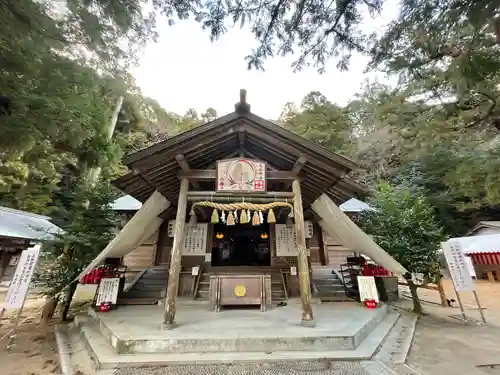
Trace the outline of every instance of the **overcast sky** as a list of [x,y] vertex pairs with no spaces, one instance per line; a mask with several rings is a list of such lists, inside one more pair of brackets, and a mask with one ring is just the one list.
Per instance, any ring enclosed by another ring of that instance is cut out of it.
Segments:
[[[285,103],[291,101],[298,103],[309,92],[315,90],[320,91],[332,101],[341,105],[346,104],[359,89],[366,78],[384,80],[383,76],[377,76],[362,74],[367,62],[366,58],[359,56],[354,57],[348,72],[336,71],[335,62],[331,61],[325,74],[319,75],[314,67],[295,74],[290,66],[294,57],[277,57],[265,62],[265,71],[248,71],[244,58],[249,54],[256,42],[249,31],[238,28],[232,29],[217,42],[211,43],[208,36],[195,21],[179,21],[175,26],[170,27],[163,23],[159,24],[160,39],[157,43],[147,46],[142,55],[139,66],[132,71],[144,93],[157,100],[166,109],[183,115],[189,107],[201,112],[210,107],[216,108],[218,116],[233,111],[234,105],[239,99],[239,91],[242,87],[247,90],[247,101],[252,105],[252,112],[269,119],[277,119]],[[391,1],[386,6],[381,18],[376,21],[367,18],[367,30],[378,30],[396,14],[396,1]]]

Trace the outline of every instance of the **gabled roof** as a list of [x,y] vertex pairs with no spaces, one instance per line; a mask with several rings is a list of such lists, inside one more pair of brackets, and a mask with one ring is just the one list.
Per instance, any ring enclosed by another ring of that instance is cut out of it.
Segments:
[[38,241],[53,240],[56,233],[62,233],[62,229],[49,221],[50,217],[30,213],[4,207],[0,207],[0,236],[10,238],[24,239]]
[[117,211],[135,211],[139,210],[142,206],[142,203],[133,197],[129,195],[125,195],[117,199],[111,203],[111,209]]
[[498,229],[500,232],[500,221],[480,221],[474,228],[467,233],[467,235],[470,235],[480,230],[481,229],[487,228]]
[[352,198],[340,205],[339,207],[342,211],[352,213],[358,213],[363,212],[368,210],[372,210],[371,206],[366,203],[355,198]]
[[[180,184],[177,177],[180,167],[175,157],[181,154],[191,169],[214,169],[217,160],[238,156],[244,156],[265,161],[269,170],[291,170],[300,157],[305,158],[306,162],[301,170],[302,178],[302,189],[304,204],[308,205],[324,192],[340,204],[363,191],[362,187],[343,178],[353,169],[358,167],[356,163],[338,154],[332,152],[250,112],[243,95],[234,112],[125,157],[123,162],[133,171],[115,181],[115,185],[133,197],[144,202],[157,189],[175,205]],[[280,182],[270,182],[267,189],[272,191],[285,190],[285,185]],[[214,182],[200,182],[199,190],[215,190]]]

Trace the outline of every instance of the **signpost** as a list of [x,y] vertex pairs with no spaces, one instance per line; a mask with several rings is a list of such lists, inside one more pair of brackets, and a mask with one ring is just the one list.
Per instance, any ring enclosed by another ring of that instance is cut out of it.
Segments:
[[464,321],[467,322],[467,317],[460,296],[460,292],[473,292],[483,323],[486,324],[485,316],[480,305],[479,299],[475,290],[475,286],[468,268],[459,242],[455,240],[450,240],[441,244],[453,284]]
[[3,316],[6,309],[19,309],[16,319],[14,327],[12,330],[13,334],[12,337],[14,337],[16,332],[23,309],[28,293],[31,281],[39,258],[41,245],[38,244],[23,251],[19,260],[2,308],[0,312],[0,320]]
[[359,293],[360,295],[360,301],[366,305],[368,301],[374,301],[378,307],[379,302],[379,297],[375,282],[374,276],[357,276]]

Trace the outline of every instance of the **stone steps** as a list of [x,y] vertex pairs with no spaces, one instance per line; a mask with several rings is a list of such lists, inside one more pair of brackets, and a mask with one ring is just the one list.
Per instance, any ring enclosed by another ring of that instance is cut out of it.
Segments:
[[[208,365],[266,363],[290,363],[290,361],[303,362],[332,361],[348,361],[366,360],[372,357],[400,316],[396,311],[389,311],[386,315],[374,322],[371,326],[361,329],[356,346],[347,348],[310,344],[304,349],[287,350],[285,345],[281,349],[270,351],[267,345],[262,346],[260,343],[250,351],[243,350],[239,351],[190,352],[183,349],[177,352],[125,353],[119,354],[111,344],[112,338],[106,339],[102,332],[102,323],[92,319],[80,317],[74,321],[79,326],[81,336],[89,352],[97,364],[98,369],[151,367],[162,366]],[[287,342],[275,337],[276,343],[281,342],[280,346]]]

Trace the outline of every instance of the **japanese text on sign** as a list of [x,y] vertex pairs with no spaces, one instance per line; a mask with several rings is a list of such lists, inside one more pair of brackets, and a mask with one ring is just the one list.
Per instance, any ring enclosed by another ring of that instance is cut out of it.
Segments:
[[109,302],[116,305],[119,290],[120,278],[102,278],[99,285],[99,289],[97,298],[96,303],[97,306],[104,302]]
[[442,248],[455,289],[457,292],[461,292],[465,291],[470,292],[474,291],[474,284],[472,278],[465,262],[464,255],[459,243],[456,241],[451,240],[442,244]]
[[360,299],[362,302],[366,300],[373,300],[379,303],[379,297],[375,282],[374,276],[357,276],[359,293],[360,293]]
[[40,252],[40,244],[23,251],[19,260],[6,297],[3,308],[8,309],[16,309],[22,307],[27,295],[32,277],[34,273]]

